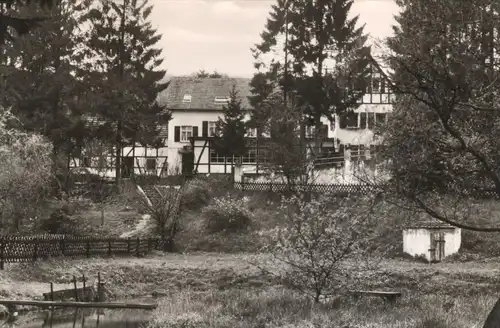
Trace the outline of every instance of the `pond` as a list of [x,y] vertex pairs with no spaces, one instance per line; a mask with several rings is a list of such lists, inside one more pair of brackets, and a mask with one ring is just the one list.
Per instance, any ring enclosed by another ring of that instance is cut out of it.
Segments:
[[151,316],[151,311],[139,310],[116,310],[100,309],[96,310],[90,309],[74,309],[70,310],[67,309],[63,310],[45,311],[32,314],[21,315],[17,317],[12,317],[0,323],[1,327],[44,328],[121,328],[142,328]]

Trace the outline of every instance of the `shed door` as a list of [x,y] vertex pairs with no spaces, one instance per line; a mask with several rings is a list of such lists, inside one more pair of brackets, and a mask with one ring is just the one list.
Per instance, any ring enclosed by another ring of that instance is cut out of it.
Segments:
[[437,262],[442,261],[445,255],[444,249],[445,243],[444,236],[444,232],[434,231],[430,234],[431,241],[430,239],[431,251],[431,261],[433,262]]

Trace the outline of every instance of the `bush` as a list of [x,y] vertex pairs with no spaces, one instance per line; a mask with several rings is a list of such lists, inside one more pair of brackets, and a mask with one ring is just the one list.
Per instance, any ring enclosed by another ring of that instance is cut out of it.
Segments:
[[52,184],[54,180],[52,169],[52,146],[45,138],[39,135],[8,128],[7,121],[13,118],[9,111],[3,111],[0,115],[0,164],[2,168],[0,175],[0,196],[2,200],[0,207],[2,223],[1,228],[2,232],[21,232],[31,229],[41,215],[46,202],[50,196]]
[[210,233],[216,233],[225,232],[229,233],[244,232],[248,230],[252,223],[252,216],[247,206],[248,202],[248,198],[234,199],[229,196],[217,198],[203,210],[203,215],[205,219],[205,224],[206,230]]
[[205,206],[209,203],[212,196],[212,192],[211,187],[209,181],[197,178],[190,181],[185,185],[181,198],[181,210],[197,210]]
[[[283,200],[282,207],[286,221],[284,227],[277,227],[269,237],[270,243],[264,250],[271,253],[272,263],[267,263],[264,267],[274,268],[269,272],[282,280],[284,284],[311,296],[317,302],[324,298],[328,298],[349,287],[359,282],[360,278],[372,273],[376,263],[374,255],[375,251],[372,247],[378,236],[377,226],[379,222],[374,216],[374,200],[369,197],[356,196],[352,198],[329,196],[324,196],[310,200],[303,197],[295,196]],[[344,265],[347,260],[350,265]]]

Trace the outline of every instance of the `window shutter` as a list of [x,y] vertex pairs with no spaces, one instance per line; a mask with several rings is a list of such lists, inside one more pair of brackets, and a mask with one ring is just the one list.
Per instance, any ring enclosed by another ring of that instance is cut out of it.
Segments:
[[204,137],[208,137],[208,121],[203,121],[202,124],[202,136]]
[[348,115],[342,114],[340,115],[339,116],[339,128],[344,129],[346,128],[346,116]]
[[362,129],[366,129],[367,125],[366,126],[367,120],[367,113],[360,113],[360,128]]
[[198,126],[193,126],[193,137],[198,137]]
[[174,129],[174,142],[180,142],[180,126],[175,126]]

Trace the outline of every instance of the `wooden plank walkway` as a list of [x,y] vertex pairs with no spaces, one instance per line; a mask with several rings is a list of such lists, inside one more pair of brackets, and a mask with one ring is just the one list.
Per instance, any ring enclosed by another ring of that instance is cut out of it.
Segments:
[[84,308],[97,308],[120,309],[138,309],[153,310],[157,308],[157,304],[151,304],[129,303],[118,303],[96,302],[62,302],[48,301],[26,300],[0,300],[0,304],[5,305],[27,305],[43,307],[61,307]]

